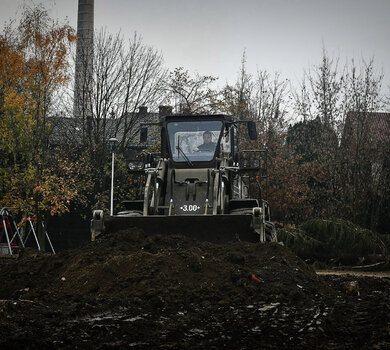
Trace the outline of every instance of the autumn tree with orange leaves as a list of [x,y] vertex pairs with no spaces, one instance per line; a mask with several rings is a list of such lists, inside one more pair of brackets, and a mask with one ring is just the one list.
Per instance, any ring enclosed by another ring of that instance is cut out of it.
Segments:
[[72,199],[77,195],[77,190],[72,172],[73,168],[69,162],[57,156],[55,150],[50,149],[50,138],[52,131],[52,118],[55,112],[56,95],[69,78],[69,67],[68,62],[70,47],[75,39],[74,32],[70,26],[52,20],[44,8],[39,6],[33,8],[25,8],[20,22],[17,28],[9,24],[0,35],[0,165],[0,206],[16,207],[30,214],[36,215],[40,222],[46,215],[66,212]]

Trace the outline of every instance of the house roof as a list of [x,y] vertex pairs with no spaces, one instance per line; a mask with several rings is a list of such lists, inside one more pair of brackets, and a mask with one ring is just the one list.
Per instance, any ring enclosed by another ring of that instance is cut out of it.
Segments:
[[380,112],[361,112],[351,111],[347,114],[344,131],[344,137],[347,138],[352,137],[356,141],[359,137],[364,142],[369,142],[372,148],[381,148],[390,145],[390,113]]

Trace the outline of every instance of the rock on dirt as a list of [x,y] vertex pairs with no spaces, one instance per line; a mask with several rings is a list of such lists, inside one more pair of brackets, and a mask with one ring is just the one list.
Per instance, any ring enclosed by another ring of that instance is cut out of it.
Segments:
[[318,276],[313,269],[288,250],[277,244],[259,244],[236,242],[221,245],[196,241],[184,236],[159,236],[147,237],[139,230],[126,230],[75,249],[55,255],[43,255],[25,251],[16,259],[0,259],[0,348],[100,348],[235,349],[318,348],[322,349],[385,348],[390,346],[390,281],[386,278],[347,276]]

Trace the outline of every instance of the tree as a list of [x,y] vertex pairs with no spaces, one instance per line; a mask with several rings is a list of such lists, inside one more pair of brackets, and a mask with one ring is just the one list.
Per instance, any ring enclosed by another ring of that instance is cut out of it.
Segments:
[[248,120],[252,117],[250,114],[251,107],[251,103],[253,92],[254,84],[252,80],[252,76],[247,72],[246,61],[246,55],[245,50],[241,60],[241,64],[237,79],[235,84],[231,85],[227,84],[222,91],[222,105],[224,112],[233,115],[240,120]]
[[323,48],[321,63],[313,67],[303,74],[304,76],[300,91],[292,93],[295,99],[295,110],[298,116],[302,116],[305,120],[310,119],[319,118],[322,124],[329,126],[336,129],[339,127],[346,110],[344,90],[346,81],[345,67],[340,72],[339,65],[339,59],[330,58],[325,48]]
[[[122,34],[118,33],[114,35],[103,30],[95,34],[93,51],[92,68],[81,70],[87,76],[82,79],[82,86],[77,97],[80,105],[78,114],[73,116],[73,110],[66,106],[74,106],[67,101],[64,109],[69,117],[74,116],[73,121],[79,132],[68,135],[71,142],[95,147],[103,144],[108,137],[116,135],[119,140],[121,150],[126,149],[133,141],[138,132],[139,116],[137,112],[141,106],[147,106],[154,111],[161,102],[161,91],[166,72],[164,68],[162,55],[151,47],[144,44],[141,37],[135,33],[126,45]],[[90,59],[88,55],[80,55],[78,65],[90,65]],[[90,125],[87,121],[88,113],[91,113]],[[69,97],[73,99],[74,93],[70,93]]]
[[302,122],[295,124],[289,131],[288,141],[291,152],[300,156],[299,162],[310,164],[312,169],[307,180],[313,195],[312,203],[314,216],[331,216],[335,214],[342,202],[339,185],[339,160],[340,156],[339,143],[343,127],[343,118],[346,110],[344,90],[346,85],[346,68],[339,69],[339,59],[330,58],[325,48],[323,48],[321,63],[311,68],[304,76],[300,91],[292,93],[295,99],[295,111],[298,117],[303,118]]
[[[72,182],[67,175],[68,164],[50,154],[51,118],[57,91],[69,80],[68,57],[70,47],[75,38],[72,30],[68,25],[53,21],[42,6],[32,8],[26,7],[19,25],[16,29],[9,25],[0,36],[0,115],[1,143],[2,152],[0,160],[2,167],[1,176],[2,186],[1,201],[3,206],[17,206],[28,212],[36,215],[39,223],[38,229],[45,214],[67,212],[70,201],[77,193]],[[39,232],[42,245],[44,248],[42,232]],[[62,196],[58,195],[59,189]]]
[[356,223],[376,229],[379,218],[379,214],[382,210],[380,203],[383,202],[382,196],[386,191],[386,180],[388,168],[383,166],[386,162],[386,155],[388,148],[388,140],[377,132],[384,133],[378,127],[381,116],[376,112],[382,108],[381,83],[384,76],[375,74],[374,61],[371,60],[358,69],[353,60],[348,77],[349,83],[346,92],[349,112],[346,116],[343,137],[341,147],[341,185],[344,200],[346,204],[345,210]]
[[277,134],[283,133],[286,129],[286,122],[288,115],[287,103],[288,97],[287,95],[288,89],[287,81],[281,79],[280,74],[276,73],[272,76],[266,71],[258,70],[255,78],[247,72],[246,63],[246,54],[244,52],[238,77],[235,85],[226,85],[223,90],[222,95],[222,104],[224,111],[235,116],[239,119],[251,120],[255,121],[260,132],[261,138],[264,144],[268,144],[268,138],[272,133]]
[[304,178],[310,195],[310,199],[308,203],[311,207],[310,214],[319,217],[328,216],[332,216],[336,210],[335,201],[337,198],[334,193],[335,180],[329,179],[329,165],[335,163],[335,155],[326,151],[331,147],[337,151],[338,145],[338,141],[337,134],[329,124],[325,124],[318,118],[311,120],[305,120],[297,123],[289,127],[286,139],[287,148],[290,156],[294,157],[297,165],[297,172],[305,174]]
[[189,72],[182,67],[179,67],[170,72],[164,84],[165,104],[172,106],[175,113],[202,114],[208,114],[217,112],[219,107],[219,92],[211,86],[218,79],[212,76],[202,76],[197,73],[196,72],[192,78]]
[[[115,136],[119,142],[117,149],[118,154],[124,154],[135,141],[139,134],[140,122],[147,122],[148,115],[144,111],[143,106],[148,106],[153,112],[162,101],[162,90],[166,75],[162,55],[151,47],[143,43],[142,38],[136,34],[126,43],[121,33],[111,34],[103,30],[95,34],[92,51],[89,47],[78,53],[79,65],[84,65],[84,69],[79,69],[83,74],[75,85],[81,88],[77,91],[71,90],[63,106],[64,115],[57,127],[57,133],[61,133],[62,143],[67,143],[67,153],[72,154],[74,158],[84,162],[93,186],[88,195],[88,206],[84,209],[89,210],[97,205],[108,208],[109,179],[110,172],[106,173],[105,168],[109,160],[109,152],[108,139]],[[78,103],[73,114],[73,95]],[[121,184],[126,188],[127,181]],[[117,157],[118,163],[121,158]]]
[[307,180],[313,193],[313,214],[321,217],[340,216],[353,219],[357,223],[374,229],[379,207],[374,203],[382,203],[381,194],[385,191],[382,167],[384,156],[379,154],[386,150],[386,146],[377,147],[375,131],[379,116],[376,112],[382,108],[381,84],[382,76],[375,74],[373,59],[359,69],[353,60],[351,66],[346,65],[340,68],[337,60],[330,59],[324,48],[321,63],[305,74],[304,80],[299,93],[295,93],[295,110],[304,120],[290,128],[287,140],[293,153],[300,156],[299,160],[300,164],[311,164],[311,171]]
[[222,105],[226,113],[231,114],[242,120],[252,120],[256,122],[259,137],[256,145],[252,144],[245,138],[239,140],[241,149],[257,148],[262,149],[267,148],[268,162],[268,198],[273,212],[278,219],[290,219],[302,216],[304,211],[302,204],[306,194],[306,185],[300,178],[298,173],[291,168],[294,163],[287,155],[285,144],[285,137],[289,115],[288,108],[288,81],[282,79],[278,73],[271,75],[266,71],[258,70],[255,76],[248,73],[246,66],[246,55],[244,51],[242,58],[241,65],[236,83],[232,85],[226,85],[222,92]]

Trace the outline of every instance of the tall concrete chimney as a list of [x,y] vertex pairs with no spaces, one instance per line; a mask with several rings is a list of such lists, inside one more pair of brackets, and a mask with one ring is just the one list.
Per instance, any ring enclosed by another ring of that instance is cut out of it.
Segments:
[[91,131],[92,127],[92,108],[91,104],[92,98],[93,74],[93,48],[94,26],[94,0],[78,0],[78,7],[77,34],[76,62],[75,69],[74,103],[73,114],[74,112],[74,117],[82,118],[84,125],[84,130],[87,130],[87,133]]

